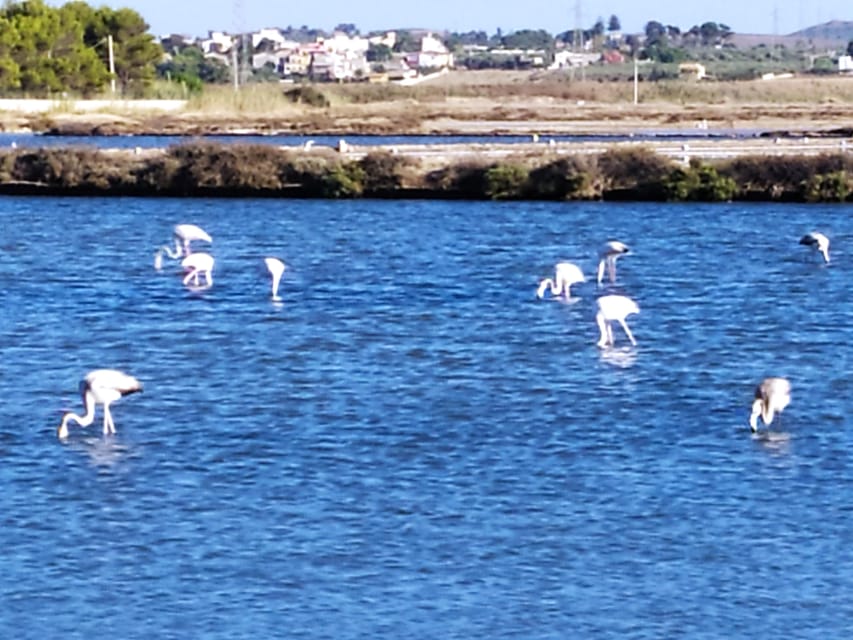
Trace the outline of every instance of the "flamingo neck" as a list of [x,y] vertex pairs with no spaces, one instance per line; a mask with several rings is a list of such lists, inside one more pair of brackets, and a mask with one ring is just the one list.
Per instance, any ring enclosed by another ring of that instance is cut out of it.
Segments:
[[165,254],[172,259],[177,259],[182,257],[183,255],[180,245],[176,241],[176,247],[173,251],[170,245],[165,245],[161,248],[160,252]]
[[757,432],[757,420],[759,415],[762,415],[762,418],[765,419],[765,425],[767,420],[764,418],[763,403],[761,399],[756,399],[753,403],[750,417],[749,422],[751,428],[753,432]]
[[280,283],[281,274],[275,273],[272,276],[272,299],[279,302],[280,298],[278,295],[278,291]]
[[596,321],[599,328],[600,333],[600,337],[598,342],[598,346],[603,347],[607,345],[609,341],[606,323],[602,313],[599,312],[596,316]]
[[551,278],[547,278],[542,280],[537,291],[537,298],[543,298],[546,291],[550,290],[551,295],[556,295],[560,291],[556,287],[554,282]]
[[556,281],[552,281],[550,286],[551,294],[554,296],[558,296],[562,294],[563,288],[563,284],[561,280],[557,279]]
[[73,421],[83,428],[89,425],[94,421],[95,413],[95,400],[90,392],[85,392],[84,398],[86,413],[82,416],[70,412],[64,413],[58,432],[59,437],[66,437],[68,433],[68,424]]

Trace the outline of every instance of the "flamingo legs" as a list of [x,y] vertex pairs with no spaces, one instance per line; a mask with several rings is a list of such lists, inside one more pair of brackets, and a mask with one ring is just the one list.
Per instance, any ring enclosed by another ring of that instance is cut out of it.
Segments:
[[[612,326],[612,320],[606,320],[603,314],[599,313],[596,317],[597,322],[600,332],[600,338],[597,344],[600,347],[613,346],[615,343]],[[636,346],[637,343],[632,333],[625,320],[621,318],[617,318],[617,320],[625,332],[632,345]]]
[[115,434],[116,432],[114,422],[112,418],[109,406],[109,403],[104,403],[103,408],[104,417],[103,424],[103,432],[105,435],[110,434]]
[[213,282],[211,271],[204,271],[200,269],[193,269],[187,274],[183,280],[183,284],[186,286],[191,279],[196,287],[200,285],[200,280],[199,275],[203,273],[205,277],[206,285],[208,287],[212,286]]
[[[627,336],[632,344],[632,345],[636,346],[636,341],[625,320],[621,318],[619,321]],[[611,330],[611,344],[613,343],[612,332]]]
[[611,283],[614,283],[616,278],[616,258],[619,256],[606,256],[599,262],[597,273],[597,281],[599,285],[603,282],[605,272],[605,268]]

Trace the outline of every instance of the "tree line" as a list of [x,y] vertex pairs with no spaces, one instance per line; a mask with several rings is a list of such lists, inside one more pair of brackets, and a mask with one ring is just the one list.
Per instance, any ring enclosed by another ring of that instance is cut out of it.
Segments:
[[87,96],[103,91],[112,81],[109,64],[109,40],[111,35],[116,85],[123,95],[141,95],[155,76],[155,65],[162,57],[162,48],[148,32],[149,26],[137,12],[129,8],[112,9],[105,6],[95,8],[82,1],[73,1],[58,7],[50,7],[42,0],[25,0],[21,2],[7,2],[0,10],[0,92],[40,96],[69,92]]

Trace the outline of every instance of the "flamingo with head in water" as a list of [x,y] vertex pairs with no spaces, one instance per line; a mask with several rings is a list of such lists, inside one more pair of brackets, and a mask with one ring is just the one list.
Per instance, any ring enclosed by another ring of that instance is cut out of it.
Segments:
[[603,282],[605,267],[607,269],[609,278],[611,283],[615,282],[616,276],[616,260],[623,255],[629,253],[629,247],[620,241],[608,241],[601,249],[599,253],[600,260],[597,272],[597,281],[599,285]]
[[84,428],[94,421],[96,405],[102,403],[104,416],[103,421],[103,434],[116,433],[115,426],[110,410],[110,405],[123,396],[143,390],[143,386],[137,379],[118,370],[106,369],[98,369],[88,373],[80,384],[80,390],[86,412],[83,416],[68,412],[64,414],[57,432],[59,439],[68,437],[68,424],[73,421]]
[[188,256],[192,253],[192,248],[191,243],[195,241],[201,241],[212,243],[212,237],[200,227],[193,224],[179,224],[174,227],[173,234],[175,245],[174,251],[168,244],[161,247],[155,255],[155,268],[159,270],[162,266],[162,259],[164,254],[172,259],[177,259]]
[[191,279],[196,287],[200,285],[200,276],[204,276],[206,285],[205,288],[211,287],[213,283],[212,273],[214,266],[215,260],[210,254],[202,252],[190,254],[182,260],[181,265],[186,272],[183,282],[186,286]]
[[788,380],[780,377],[770,377],[765,379],[756,387],[749,423],[752,431],[757,433],[757,419],[760,414],[765,425],[769,425],[775,417],[775,413],[782,413],[791,401],[790,392],[791,388]]
[[568,300],[571,296],[570,287],[575,284],[585,282],[585,278],[580,268],[574,264],[569,262],[561,262],[555,265],[555,278],[544,278],[539,284],[537,292],[537,297],[542,299],[549,290],[552,297],[563,297]]
[[279,259],[274,257],[266,257],[264,261],[272,277],[272,301],[280,301],[281,299],[278,295],[278,291],[279,285],[282,275],[286,268],[286,264]]
[[633,346],[637,344],[626,322],[627,315],[639,313],[639,307],[632,299],[621,295],[606,295],[597,299],[598,311],[595,318],[600,331],[600,338],[597,344],[600,347],[613,346],[615,343],[612,328],[612,322],[619,322]]
[[822,233],[815,231],[803,235],[798,244],[810,246],[822,255],[825,263],[829,263],[830,259],[829,254],[829,240],[827,236]]

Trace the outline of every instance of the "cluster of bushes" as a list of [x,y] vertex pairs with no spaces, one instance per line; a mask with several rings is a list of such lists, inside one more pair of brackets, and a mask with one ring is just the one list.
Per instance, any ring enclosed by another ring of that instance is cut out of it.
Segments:
[[523,200],[567,200],[590,199],[672,201],[712,201],[745,200],[820,202],[853,200],[853,156],[842,154],[815,156],[749,156],[711,163],[694,160],[684,166],[643,148],[615,149],[596,156],[521,156],[501,162],[458,161],[438,169],[427,169],[411,157],[379,151],[351,159],[330,149],[292,150],[266,145],[201,143],[180,144],[162,151],[131,152],[75,148],[11,149],[0,152],[0,193],[51,193],[76,195],[227,196],[346,198],[364,197]]
[[311,85],[300,85],[285,91],[283,95],[289,101],[295,104],[301,104],[314,107],[325,108],[329,107],[331,103],[324,93]]

